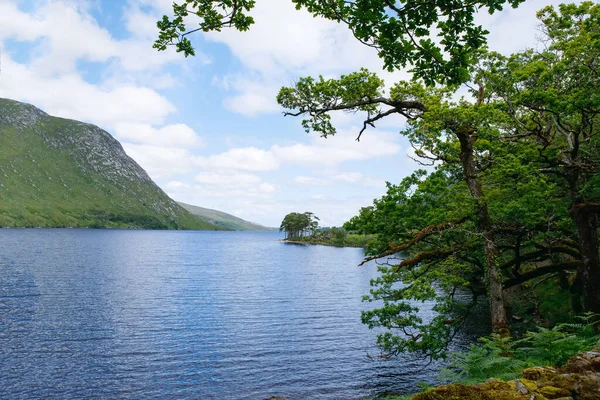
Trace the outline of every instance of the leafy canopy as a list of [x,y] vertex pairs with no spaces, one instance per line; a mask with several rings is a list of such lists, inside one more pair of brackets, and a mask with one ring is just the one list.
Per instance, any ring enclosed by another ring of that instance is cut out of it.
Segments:
[[[387,70],[391,71],[409,67],[416,78],[421,78],[428,86],[437,83],[458,84],[469,80],[468,68],[475,61],[479,51],[485,48],[487,31],[475,23],[474,17],[477,12],[484,10],[491,14],[502,9],[507,5],[516,7],[525,0],[409,0],[402,2],[395,0],[292,0],[297,9],[305,9],[313,15],[325,18],[345,25],[361,43],[376,49]],[[158,22],[159,36],[154,45],[158,50],[165,50],[170,44],[187,56],[195,54],[193,46],[187,35],[199,31],[219,31],[226,26],[245,32],[255,22],[249,11],[255,6],[255,0],[188,0],[173,4],[173,17],[165,16]]]

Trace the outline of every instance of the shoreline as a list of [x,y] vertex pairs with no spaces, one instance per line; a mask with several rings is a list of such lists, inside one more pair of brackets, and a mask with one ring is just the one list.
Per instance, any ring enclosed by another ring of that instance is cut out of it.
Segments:
[[332,243],[323,242],[311,243],[311,242],[292,240],[280,239],[276,241],[278,242],[299,245],[304,245],[308,246],[312,245],[314,246],[318,245],[325,246],[343,248],[360,248],[364,249],[364,246],[341,245],[332,244]]

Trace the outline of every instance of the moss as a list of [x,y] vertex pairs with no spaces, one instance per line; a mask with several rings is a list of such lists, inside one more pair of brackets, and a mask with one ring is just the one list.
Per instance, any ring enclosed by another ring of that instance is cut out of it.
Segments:
[[525,378],[521,378],[523,379],[519,379],[519,383],[520,382],[531,392],[535,392],[538,388],[537,384],[534,382]]
[[482,392],[487,398],[499,400],[529,400],[529,396],[524,395],[520,393],[516,390],[516,385],[514,381],[509,382],[505,382],[501,380],[497,379],[492,379],[482,384],[478,385]]
[[596,365],[600,358],[600,354],[596,352],[581,352],[576,357],[572,357],[563,368],[538,367],[525,369],[522,373],[523,377],[513,381],[506,382],[499,379],[491,379],[486,382],[468,386],[458,384],[442,386],[413,397],[413,400],[449,400],[462,399],[467,400],[476,399],[485,400],[489,399],[500,400],[565,400],[569,399],[590,400],[600,400],[600,370]]
[[523,378],[531,381],[546,380],[552,380],[559,372],[554,369],[550,368],[534,367],[536,368],[528,368],[523,370],[522,374]]
[[546,386],[539,389],[538,392],[543,395],[549,399],[557,399],[563,397],[567,397],[571,395],[571,392],[568,390],[563,388],[559,388],[552,386]]
[[481,389],[476,387],[458,384],[449,385],[441,386],[433,390],[413,396],[412,400],[487,400],[491,400],[491,398],[482,393]]

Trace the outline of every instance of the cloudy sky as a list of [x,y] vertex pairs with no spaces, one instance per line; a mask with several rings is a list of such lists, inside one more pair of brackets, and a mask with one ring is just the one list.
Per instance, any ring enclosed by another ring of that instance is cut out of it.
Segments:
[[[338,136],[326,139],[304,133],[297,118],[283,117],[275,99],[278,88],[292,84],[298,77],[321,74],[331,78],[366,67],[374,71],[381,71],[381,63],[372,50],[360,45],[344,27],[297,11],[289,0],[258,0],[253,15],[257,22],[248,33],[227,32],[194,35],[197,57],[185,59],[173,51],[157,52],[152,48],[156,19],[170,11],[171,0],[0,0],[0,44],[2,48],[2,69],[0,77],[0,96],[31,103],[53,115],[90,122],[105,129],[121,142],[126,150],[173,199],[220,210],[269,226],[278,226],[284,215],[293,211],[311,211],[320,217],[323,225],[339,225],[385,192],[385,181],[396,182],[418,167],[409,157],[410,145],[397,133],[404,122],[399,119],[389,120],[366,132],[359,143],[354,140],[361,125],[356,116],[345,114],[335,115]],[[522,7],[490,16],[481,14],[478,19],[491,31],[490,48],[507,53],[533,46],[536,32],[535,10],[558,1],[528,0]],[[407,77],[405,73],[381,73],[387,84]]]

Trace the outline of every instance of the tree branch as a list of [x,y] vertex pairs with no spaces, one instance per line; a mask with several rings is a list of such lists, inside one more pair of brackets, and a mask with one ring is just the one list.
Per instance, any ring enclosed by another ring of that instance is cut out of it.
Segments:
[[567,261],[560,263],[551,265],[546,267],[542,267],[538,268],[514,278],[506,280],[503,284],[503,288],[507,289],[520,284],[528,281],[534,278],[561,271],[568,270],[574,270],[578,268],[582,265],[582,261]]
[[285,111],[283,116],[299,116],[306,113],[321,114],[331,111],[336,111],[353,109],[368,105],[383,104],[390,106],[398,113],[404,113],[408,110],[417,110],[425,113],[427,110],[426,106],[422,103],[417,101],[397,101],[390,98],[382,97],[377,97],[375,98],[369,98],[357,101],[353,103],[333,105],[328,107],[309,109],[300,108],[298,112],[291,112]]
[[419,231],[410,241],[404,244],[396,246],[384,252],[377,255],[365,258],[359,265],[359,267],[370,261],[382,258],[388,256],[392,255],[405,250],[411,247],[422,240],[434,234],[442,231],[446,229],[454,227],[461,224],[467,220],[467,216],[459,220],[453,221],[445,222],[428,226]]

